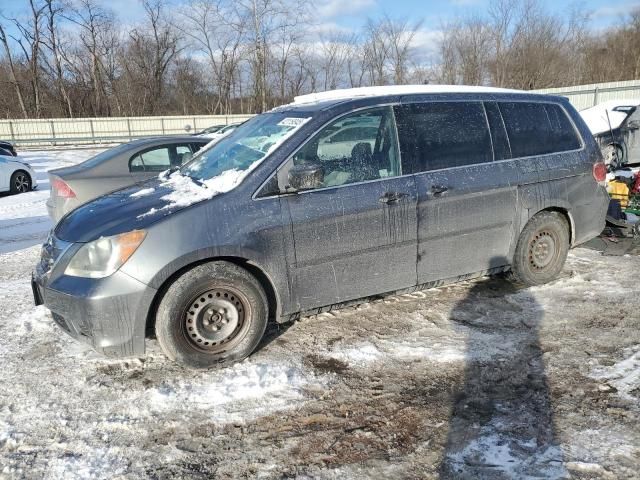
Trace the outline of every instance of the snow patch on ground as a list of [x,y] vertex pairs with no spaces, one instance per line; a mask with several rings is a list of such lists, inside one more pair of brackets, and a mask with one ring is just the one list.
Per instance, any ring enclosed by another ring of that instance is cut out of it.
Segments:
[[241,422],[279,410],[290,408],[304,398],[303,391],[307,385],[312,384],[316,387],[324,386],[326,381],[317,377],[310,372],[306,372],[297,367],[276,364],[243,362],[218,373],[205,375],[196,386],[191,381],[189,387],[181,382],[162,386],[151,393],[150,399],[152,406],[159,410],[171,410],[179,406],[188,405],[203,411],[208,411],[211,419],[218,423]]
[[552,478],[564,478],[568,476],[563,464],[563,454],[561,449],[554,445],[548,446],[539,452],[536,448],[536,439],[523,440],[513,437],[509,438],[495,432],[494,428],[488,427],[482,429],[479,437],[469,442],[462,451],[449,455],[449,462],[460,471],[465,471],[468,465],[484,467],[489,477],[502,478],[504,474],[507,478],[529,479]]
[[51,326],[52,319],[49,310],[42,305],[41,305],[34,308],[34,309],[23,314],[17,321],[20,332],[25,334],[29,334],[35,331],[51,330],[52,324]]
[[618,394],[622,397],[628,400],[636,400],[640,394],[640,344],[623,350],[624,358],[618,362],[610,366],[598,366],[594,368],[591,375],[593,379],[602,380],[606,380],[608,384],[617,389]]
[[47,172],[53,169],[74,165],[88,159],[104,150],[105,149],[76,149],[20,152],[20,157],[34,169],[38,186],[37,190],[17,195],[6,195],[0,196],[0,253],[7,253],[33,246],[44,242],[49,231],[53,226],[46,208],[46,201],[49,197],[49,178]]
[[105,478],[105,473],[108,472],[110,479],[126,473],[129,465],[129,461],[125,452],[113,455],[108,449],[94,449],[91,456],[79,455],[69,455],[56,458],[52,458],[48,466],[48,473],[47,478],[58,479],[76,479],[80,480],[91,479],[100,479]]
[[366,366],[377,361],[387,361],[392,360],[405,361],[422,360],[440,363],[465,361],[466,355],[464,345],[454,344],[431,343],[415,341],[408,341],[399,339],[381,339],[375,345],[371,343],[364,343],[360,346],[334,350],[331,354],[332,357],[356,366]]
[[344,361],[351,364],[360,365],[366,365],[379,359],[383,356],[383,353],[374,345],[370,343],[366,343],[354,348],[347,348],[343,350],[338,350],[332,353],[333,358]]

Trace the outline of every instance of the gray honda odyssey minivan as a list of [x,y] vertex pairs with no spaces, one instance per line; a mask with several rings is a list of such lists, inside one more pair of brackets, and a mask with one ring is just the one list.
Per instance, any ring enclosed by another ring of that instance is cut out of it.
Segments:
[[307,312],[315,312],[376,295],[423,288],[467,278],[506,271],[523,286],[551,282],[562,269],[569,249],[601,233],[609,200],[603,185],[606,172],[599,148],[579,115],[565,98],[489,88],[406,86],[344,90],[298,97],[294,103],[257,116],[218,143],[199,152],[188,165],[162,173],[157,179],[98,198],[61,219],[47,240],[32,281],[35,303],[47,305],[60,328],[107,356],[143,355],[146,337],[155,333],[167,357],[194,368],[225,364],[247,357],[258,345],[269,321],[288,322]]

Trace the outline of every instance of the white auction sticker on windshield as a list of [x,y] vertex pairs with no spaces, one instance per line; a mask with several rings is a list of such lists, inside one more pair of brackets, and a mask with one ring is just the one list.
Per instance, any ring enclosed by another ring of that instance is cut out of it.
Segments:
[[311,118],[304,118],[289,117],[282,119],[278,124],[279,126],[298,127],[302,125],[307,122]]

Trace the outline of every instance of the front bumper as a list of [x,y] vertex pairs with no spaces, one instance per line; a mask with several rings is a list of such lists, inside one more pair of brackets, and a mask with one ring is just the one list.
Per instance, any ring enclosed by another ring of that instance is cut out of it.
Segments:
[[32,276],[32,286],[35,304],[43,304],[52,312],[54,321],[68,334],[79,341],[89,345],[99,353],[112,357],[140,356],[144,354],[146,321],[156,290],[119,271],[105,279],[91,279],[61,275],[57,277],[49,275],[54,272],[43,273],[37,267]]

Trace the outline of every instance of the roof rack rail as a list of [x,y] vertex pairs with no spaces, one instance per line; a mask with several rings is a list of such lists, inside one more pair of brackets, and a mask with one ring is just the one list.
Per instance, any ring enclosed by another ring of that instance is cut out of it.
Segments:
[[294,99],[294,104],[318,103],[319,102],[337,100],[345,100],[362,97],[390,95],[424,94],[437,93],[525,93],[524,91],[491,87],[477,86],[447,85],[391,85],[389,86],[380,86],[340,89],[297,96]]

